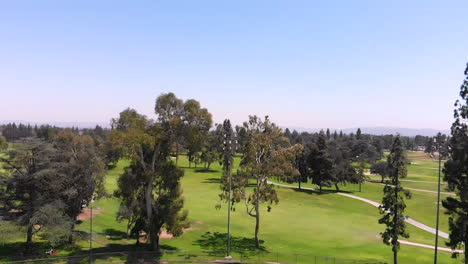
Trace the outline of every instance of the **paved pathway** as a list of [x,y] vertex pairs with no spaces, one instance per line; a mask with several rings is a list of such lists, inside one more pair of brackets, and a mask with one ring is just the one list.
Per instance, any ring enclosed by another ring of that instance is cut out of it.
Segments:
[[[423,183],[438,184],[438,182],[436,181],[428,181],[412,180],[401,180],[401,179],[398,181],[405,182],[414,182]],[[381,178],[374,177],[370,177],[371,180],[374,181],[381,181]],[[446,184],[445,182],[441,182],[441,185],[445,185]],[[374,175],[376,174],[371,174]]]
[[[419,189],[415,188],[404,187],[404,189],[416,191],[423,192],[432,193],[437,194],[437,191],[432,191],[423,189]],[[455,193],[447,192],[441,192],[441,194],[450,195],[455,196],[456,194]],[[369,182],[371,183],[383,185],[386,185],[382,183]],[[393,186],[392,184],[391,186]]]
[[[431,249],[435,249],[435,246],[423,244],[417,243],[412,242],[403,240],[399,240],[400,243],[403,244],[414,246]],[[464,253],[464,251],[462,250],[453,250],[449,248],[439,247],[438,248],[439,251],[453,252],[460,253]]]
[[[436,231],[435,229],[430,227],[411,218],[406,218],[405,221],[406,222],[417,227],[433,234],[435,235]],[[336,194],[347,197],[362,201],[377,207],[381,206],[382,205],[374,201],[347,193],[343,193],[337,192]],[[296,186],[281,184],[269,181],[269,183],[280,186],[291,188],[297,188]],[[447,239],[450,238],[448,234],[444,232],[439,230],[439,236],[440,236]],[[313,188],[302,187],[302,189],[311,190],[316,190]]]

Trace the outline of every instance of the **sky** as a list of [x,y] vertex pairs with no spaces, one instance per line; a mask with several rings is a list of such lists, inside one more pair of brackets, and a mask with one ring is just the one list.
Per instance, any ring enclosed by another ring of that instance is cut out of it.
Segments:
[[0,1],[0,120],[22,120],[34,122],[92,122],[107,123],[128,106],[154,119],[155,98],[162,93],[173,92],[181,99],[196,99],[213,114],[214,121],[219,123],[228,117],[237,125],[248,119],[248,115],[269,115],[271,120],[283,127],[324,128],[341,128],[387,126],[394,127],[448,129],[453,121],[453,105],[458,96],[468,58],[468,1],[347,1],[276,1],[272,0],[224,1],[172,1],[28,1]]

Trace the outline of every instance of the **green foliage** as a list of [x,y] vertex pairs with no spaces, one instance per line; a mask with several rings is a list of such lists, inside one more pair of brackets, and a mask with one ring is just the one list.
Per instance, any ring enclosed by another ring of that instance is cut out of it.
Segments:
[[[263,203],[268,203],[267,211],[271,210],[271,204],[277,204],[279,200],[277,193],[273,185],[268,183],[268,178],[275,175],[294,176],[299,174],[295,166],[295,159],[302,149],[302,145],[297,145],[290,147],[284,147],[288,142],[287,138],[283,137],[282,131],[273,123],[267,117],[263,120],[255,116],[250,116],[249,121],[244,123],[244,128],[247,139],[243,148],[243,157],[241,162],[241,166],[238,172],[238,177],[233,177],[234,185],[240,189],[235,190],[233,199],[236,201],[245,200],[246,211],[249,216],[254,217],[256,221],[255,230],[255,246],[260,249],[259,228],[260,230],[260,217],[261,211],[259,206]],[[246,188],[250,179],[254,183],[255,187],[250,191]]]
[[381,183],[385,183],[384,182],[385,177],[387,177],[387,162],[385,161],[379,161],[371,165],[370,171],[371,173],[380,175],[381,177]]
[[406,177],[407,173],[406,165],[407,163],[405,153],[399,137],[396,137],[387,161],[387,167],[388,175],[391,181],[392,186],[387,182],[384,188],[384,195],[380,209],[381,213],[383,216],[379,221],[380,224],[386,224],[386,229],[381,234],[384,243],[392,246],[392,250],[394,254],[394,264],[398,264],[398,258],[397,254],[400,249],[399,237],[409,238],[409,235],[406,230],[404,211],[406,207],[405,198],[411,198],[409,191],[404,190],[399,179]]
[[7,149],[8,147],[8,143],[5,137],[4,136],[0,136],[0,151],[3,151]]
[[65,210],[65,205],[60,201],[54,201],[43,206],[35,212],[30,221],[35,226],[40,226],[39,230],[41,231],[41,237],[49,242],[52,246],[56,246],[62,244],[67,241],[72,234],[72,222],[70,217],[66,215]]
[[[111,139],[115,145],[120,147],[131,160],[130,166],[126,168],[124,173],[118,180],[118,189],[114,194],[122,200],[118,220],[128,220],[127,229],[134,234],[145,232],[149,238],[151,250],[159,250],[159,235],[163,227],[170,233],[176,236],[182,234],[183,228],[188,227],[187,212],[182,210],[184,204],[180,182],[184,172],[170,161],[171,146],[176,139],[176,125],[179,119],[180,101],[172,94],[163,94],[156,101],[155,111],[158,116],[158,122],[153,124],[143,116],[139,114],[134,110],[128,109],[121,113],[119,119],[114,119],[115,129],[111,134]],[[193,126],[196,127],[198,114],[195,114]],[[201,109],[203,113],[208,112]]]
[[333,164],[332,158],[330,156],[327,151],[327,145],[325,136],[322,130],[317,139],[316,147],[312,150],[308,158],[309,162],[309,167],[311,171],[310,175],[313,183],[319,186],[321,191],[324,186],[330,187],[334,183]]
[[[41,140],[33,138],[23,139],[17,147],[9,153],[9,159],[6,161],[11,174],[7,181],[7,190],[6,194],[3,198],[6,208],[11,208],[19,211],[18,223],[27,227],[27,242],[31,244],[33,235],[40,231],[35,226],[47,226],[49,223],[47,217],[43,217],[45,211],[50,205],[55,203],[61,199],[60,194],[64,192],[65,180],[67,179],[60,169],[67,164],[61,162],[57,151],[52,145]],[[58,211],[63,208],[57,208]]]
[[447,244],[452,248],[461,248],[463,243],[465,246],[465,263],[468,263],[468,252],[465,245],[468,245],[468,63],[465,72],[466,77],[460,89],[460,97],[462,98],[455,103],[455,107],[454,116],[455,120],[451,128],[451,132],[452,136],[449,142],[449,158],[445,164],[444,169],[444,179],[448,184],[448,189],[456,193],[457,197],[449,197],[443,201],[443,206],[447,209],[449,217],[450,237],[450,242]]

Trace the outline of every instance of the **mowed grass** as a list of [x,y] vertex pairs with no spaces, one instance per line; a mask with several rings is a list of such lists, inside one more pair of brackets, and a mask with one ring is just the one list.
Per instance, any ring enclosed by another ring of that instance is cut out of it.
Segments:
[[[385,262],[391,262],[392,256],[391,248],[383,244],[379,235],[385,228],[377,222],[380,215],[377,208],[363,202],[331,193],[322,195],[312,192],[295,190],[287,188],[277,188],[280,199],[279,205],[273,205],[271,212],[267,212],[266,205],[262,205],[260,236],[264,250],[259,252],[254,249],[254,218],[247,216],[244,203],[236,204],[236,209],[232,214],[233,251],[250,252],[250,258],[255,259],[255,254],[259,253],[263,254],[276,252],[305,253],[321,256],[332,256],[345,259],[361,259]],[[215,208],[219,201],[219,180],[222,172],[219,164],[213,164],[211,172],[188,167],[187,159],[183,155],[178,164],[185,169],[185,175],[182,181],[185,200],[185,208],[188,210],[193,229],[176,238],[161,240],[163,249],[184,250],[225,250],[225,241],[227,226],[227,209],[225,203],[219,210]],[[124,234],[126,230],[126,222],[116,222],[119,201],[115,198],[107,198],[94,202],[92,207],[102,211],[93,220],[93,246],[97,252],[130,250],[136,239],[126,239]],[[433,256],[433,250],[403,245],[400,252],[400,263],[431,263]],[[107,192],[112,193],[117,187],[117,179],[129,162],[123,160],[118,163],[116,168],[109,171],[106,182]],[[353,194],[379,201],[382,195],[382,186],[375,184],[365,183],[362,192]],[[434,237],[429,233],[409,225],[410,241],[430,244]],[[77,243],[81,250],[75,248],[59,251],[60,255],[84,253],[88,247],[88,240],[82,239]],[[450,258],[450,253],[439,252],[439,263],[462,263]],[[417,220],[423,222],[421,218],[428,214],[425,210],[418,211],[415,207],[410,214]],[[90,221],[86,220],[77,226],[77,229],[85,233],[89,233]],[[303,263],[314,263],[313,258],[301,257],[299,261]],[[294,261],[287,259],[288,254],[279,254],[285,256],[282,260],[288,262]],[[357,191],[359,187],[348,185],[347,188]],[[418,205],[408,203],[408,209]],[[428,198],[421,196],[416,201]],[[428,225],[433,226],[428,219]],[[236,164],[240,161],[237,157]]]
[[[391,249],[383,244],[378,233],[384,230],[384,226],[378,224],[377,220],[380,216],[376,208],[363,202],[334,194],[318,194],[311,192],[294,190],[287,188],[278,188],[280,203],[273,207],[272,211],[268,213],[265,205],[262,209],[261,239],[265,240],[264,245],[268,251],[293,252],[304,252],[312,254],[357,259],[372,259],[382,261],[390,261],[392,255]],[[192,222],[202,224],[196,225],[196,230],[190,231],[180,237],[164,241],[168,245],[180,249],[224,249],[224,245],[216,245],[216,247],[206,247],[207,241],[199,238],[208,231],[226,233],[226,207],[216,211],[215,206],[218,202],[219,184],[220,171],[205,173],[197,173],[195,169],[186,169],[186,175],[183,180],[184,192],[186,199],[186,206],[189,210]],[[236,237],[253,238],[254,230],[254,219],[246,215],[244,204],[238,204],[233,215],[232,233]],[[427,263],[431,261],[433,254],[431,250],[402,245],[401,257],[402,263]],[[416,236],[422,237],[417,242],[430,243],[434,236],[427,232],[409,226],[410,231]],[[441,253],[441,263],[452,263],[449,253]]]

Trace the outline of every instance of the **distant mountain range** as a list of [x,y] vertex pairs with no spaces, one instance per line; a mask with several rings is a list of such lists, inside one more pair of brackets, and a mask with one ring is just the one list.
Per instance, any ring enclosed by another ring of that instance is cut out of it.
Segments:
[[[383,135],[392,134],[394,135],[399,134],[403,136],[408,136],[412,137],[417,135],[428,136],[435,136],[439,132],[446,134],[450,134],[450,129],[441,130],[426,128],[419,129],[415,128],[388,127],[360,127],[362,134]],[[314,128],[292,127],[288,127],[291,131],[295,130],[299,132],[317,132],[323,129],[321,128]],[[333,134],[333,131],[342,131],[347,134],[356,133],[358,128],[354,128],[338,129],[330,128],[330,130]],[[287,127],[282,127],[285,129]]]
[[[450,129],[441,130],[426,128],[421,129],[413,128],[389,127],[360,127],[363,134],[381,135],[392,134],[394,135],[399,134],[403,136],[414,136],[418,135],[427,136],[435,136],[439,132],[446,134],[450,134]],[[0,124],[16,123],[17,124],[21,123],[24,124],[36,125],[41,126],[39,125],[47,124],[59,127],[68,127],[89,128],[93,128],[97,125],[106,128],[110,128],[110,124],[102,122],[35,122],[19,120],[0,120]],[[315,128],[293,127],[288,127],[292,132],[294,130],[301,132],[318,132],[323,128]],[[357,131],[357,128],[352,128],[340,129],[330,128],[330,132],[336,131],[342,131],[347,134],[354,133]],[[281,127],[285,130],[287,127]],[[326,128],[322,129],[326,131]]]

